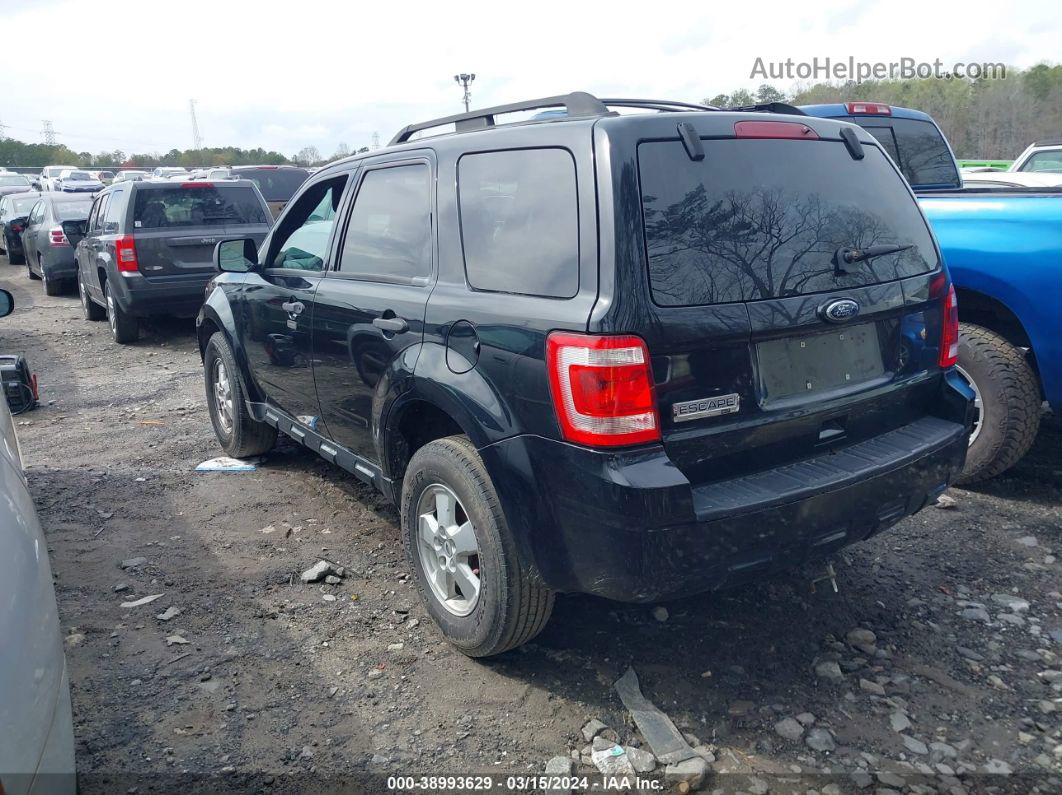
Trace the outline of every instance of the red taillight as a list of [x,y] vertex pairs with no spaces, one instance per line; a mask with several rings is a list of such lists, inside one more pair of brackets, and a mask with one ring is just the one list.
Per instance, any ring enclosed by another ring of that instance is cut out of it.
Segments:
[[180,183],[180,188],[198,188],[200,187],[211,188],[215,187],[213,182],[199,181],[193,181],[191,182],[184,182]]
[[958,359],[959,339],[959,323],[956,294],[954,287],[949,285],[943,301],[943,321],[939,364],[941,368],[949,368],[955,365]]
[[892,115],[892,110],[889,104],[869,102],[848,102],[846,108],[848,113],[854,115]]
[[819,136],[807,125],[797,122],[763,121],[740,121],[735,123],[735,136],[741,138],[818,140]]
[[640,338],[633,336],[598,336],[555,331],[546,338],[546,354],[552,398],[564,438],[572,442],[594,446],[622,446],[660,440],[660,427],[647,348]]
[[123,235],[115,239],[116,262],[118,271],[123,272],[136,272],[139,268],[134,238],[129,235]]
[[69,242],[65,235],[62,227],[54,227],[49,230],[49,240],[50,246],[55,247],[70,246]]

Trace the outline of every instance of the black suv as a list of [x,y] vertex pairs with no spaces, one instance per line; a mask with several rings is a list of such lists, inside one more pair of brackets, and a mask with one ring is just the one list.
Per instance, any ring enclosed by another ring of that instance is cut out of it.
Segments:
[[[210,416],[224,451],[239,458],[269,451],[279,430],[379,489],[400,507],[403,540],[427,608],[449,640],[470,656],[493,655],[523,643],[544,628],[557,592],[583,592],[640,603],[729,585],[869,537],[935,500],[964,464],[972,395],[953,371],[957,342],[955,295],[931,233],[905,181],[871,135],[852,124],[753,109],[736,113],[661,101],[603,100],[579,93],[481,111],[407,127],[385,149],[330,164],[302,185],[259,250],[251,240],[223,241],[214,252],[220,272],[197,320]],[[414,141],[415,133],[445,125],[456,131]],[[506,113],[532,117],[500,124]],[[617,114],[614,106],[654,112]]]
[[135,342],[139,336],[139,318],[155,315],[195,317],[204,299],[206,285],[214,275],[213,250],[219,240],[239,234],[261,242],[273,221],[264,199],[254,183],[246,180],[220,182],[160,180],[116,183],[102,190],[93,202],[86,221],[63,223],[63,230],[75,249],[77,282],[85,319],[94,320],[108,319],[114,340],[123,344]]

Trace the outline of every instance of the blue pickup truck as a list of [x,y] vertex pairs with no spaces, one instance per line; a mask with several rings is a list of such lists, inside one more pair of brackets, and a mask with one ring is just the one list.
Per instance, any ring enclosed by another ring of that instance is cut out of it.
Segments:
[[1062,411],[1062,253],[1062,189],[1014,188],[964,188],[952,151],[936,123],[925,113],[871,101],[802,106],[806,115],[851,121],[867,130],[881,142],[913,188],[937,238],[957,290],[961,329],[958,369],[975,390],[978,413],[961,482],[974,482],[998,475],[1016,463],[1032,445],[1038,430],[1044,399],[1055,413]]

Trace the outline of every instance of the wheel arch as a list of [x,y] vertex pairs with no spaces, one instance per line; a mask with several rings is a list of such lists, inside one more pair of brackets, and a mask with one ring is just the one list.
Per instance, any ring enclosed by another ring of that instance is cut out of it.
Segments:
[[1018,315],[1002,300],[973,289],[956,286],[960,322],[967,323],[983,327],[998,334],[1015,347],[1028,350],[1027,359],[1038,379],[1040,379],[1040,373],[1037,361],[1037,352],[1032,339]]

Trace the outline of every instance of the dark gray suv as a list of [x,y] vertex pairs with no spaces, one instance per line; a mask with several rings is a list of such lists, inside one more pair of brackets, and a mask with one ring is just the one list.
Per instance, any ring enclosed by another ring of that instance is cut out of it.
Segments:
[[127,344],[139,338],[139,318],[155,315],[194,316],[202,303],[206,286],[213,275],[212,252],[217,241],[237,234],[261,241],[271,226],[271,213],[256,185],[247,179],[216,183],[161,181],[124,182],[110,186],[98,195],[85,222],[63,226],[76,251],[78,287],[86,320],[108,319],[115,342]]

